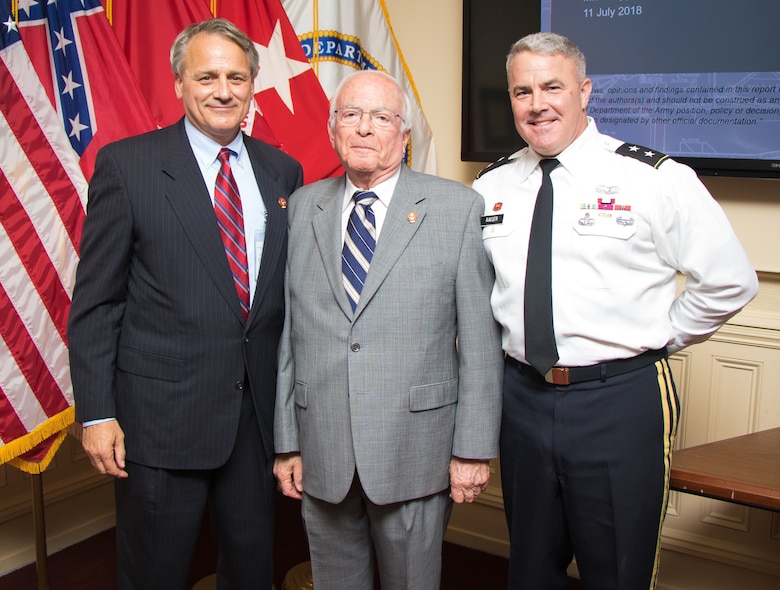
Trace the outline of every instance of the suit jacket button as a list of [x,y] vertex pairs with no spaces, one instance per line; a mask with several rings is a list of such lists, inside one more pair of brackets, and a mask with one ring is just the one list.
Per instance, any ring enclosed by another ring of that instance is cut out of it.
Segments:
[[244,383],[241,381],[237,381],[234,385],[234,387],[235,389],[240,391],[244,389]]
[[359,352],[360,350],[360,344],[356,342],[350,345],[350,348],[352,352]]

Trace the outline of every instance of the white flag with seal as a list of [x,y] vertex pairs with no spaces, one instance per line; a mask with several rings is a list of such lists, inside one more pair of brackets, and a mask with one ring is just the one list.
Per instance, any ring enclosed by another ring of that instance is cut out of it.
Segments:
[[398,80],[412,102],[411,124],[412,130],[410,148],[407,152],[407,163],[412,169],[433,174],[437,171],[433,134],[421,108],[419,98],[408,67],[404,60],[390,24],[388,13],[384,0],[282,0],[282,4],[293,26],[326,94],[330,100],[338,83],[351,72],[363,69],[372,69],[386,72]]

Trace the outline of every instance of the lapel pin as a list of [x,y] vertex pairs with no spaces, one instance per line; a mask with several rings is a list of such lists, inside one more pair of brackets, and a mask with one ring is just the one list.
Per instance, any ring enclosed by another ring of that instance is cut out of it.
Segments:
[[283,197],[279,197],[277,201],[279,205],[282,209],[286,209],[287,207],[287,202],[285,198]]
[[416,223],[418,217],[416,213],[414,212],[409,212],[407,216],[407,221],[410,223]]

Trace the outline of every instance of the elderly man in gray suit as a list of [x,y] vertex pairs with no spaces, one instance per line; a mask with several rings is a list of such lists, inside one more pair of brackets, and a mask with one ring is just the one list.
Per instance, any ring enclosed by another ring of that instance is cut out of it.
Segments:
[[275,429],[276,462],[274,470],[284,495],[303,499],[302,512],[308,537],[316,590],[365,590],[373,587],[375,563],[384,590],[439,588],[442,542],[452,502],[472,502],[489,484],[489,459],[496,456],[499,430],[502,362],[500,339],[489,302],[494,274],[481,245],[480,217],[484,205],[480,195],[458,183],[410,171],[402,162],[410,134],[408,98],[395,80],[384,73],[363,71],[344,80],[334,95],[330,124],[330,138],[346,170],[346,176],[308,185],[291,195],[288,212],[289,238],[285,325],[282,338]]

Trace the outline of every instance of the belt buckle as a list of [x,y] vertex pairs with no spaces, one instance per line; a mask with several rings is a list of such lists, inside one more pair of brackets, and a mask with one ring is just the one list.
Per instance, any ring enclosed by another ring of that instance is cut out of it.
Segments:
[[569,367],[552,367],[544,376],[544,380],[548,383],[558,385],[570,385],[569,374]]

